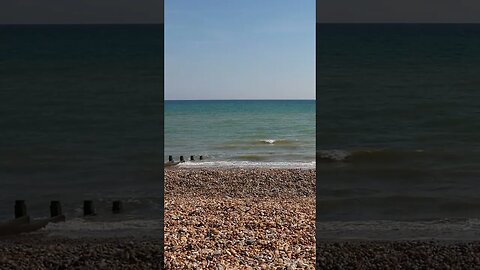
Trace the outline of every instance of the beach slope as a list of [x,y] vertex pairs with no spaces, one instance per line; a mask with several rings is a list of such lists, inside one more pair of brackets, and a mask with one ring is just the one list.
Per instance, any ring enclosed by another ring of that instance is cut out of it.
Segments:
[[287,169],[238,169],[170,169],[165,171],[165,269],[189,268],[196,269],[273,269],[277,267],[287,267],[299,269],[314,269],[315,259],[315,170]]

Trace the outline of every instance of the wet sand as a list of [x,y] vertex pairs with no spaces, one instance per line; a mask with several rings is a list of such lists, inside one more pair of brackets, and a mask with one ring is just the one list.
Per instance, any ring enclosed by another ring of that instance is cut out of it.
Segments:
[[169,169],[165,171],[165,269],[278,269],[314,269],[315,265],[315,170],[282,169]]

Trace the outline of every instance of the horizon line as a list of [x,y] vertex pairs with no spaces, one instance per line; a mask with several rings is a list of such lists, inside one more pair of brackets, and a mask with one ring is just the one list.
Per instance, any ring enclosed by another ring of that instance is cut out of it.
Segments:
[[139,22],[137,23],[134,22],[130,23],[0,23],[0,26],[30,26],[34,25],[43,26],[63,25],[67,26],[86,25],[162,25],[165,23],[163,22],[155,22],[149,23]]
[[314,99],[164,99],[164,101],[281,101],[300,100],[306,100],[304,101],[316,100],[316,98],[312,98]]
[[[0,26],[30,26],[34,25],[43,26],[48,26],[63,25],[67,26],[86,25],[162,25],[166,23],[162,22],[122,22],[118,23],[112,22],[88,22],[84,23],[80,22],[81,23],[0,23]],[[379,22],[375,21],[369,22],[354,22],[356,21],[348,22],[320,22],[316,21],[316,24],[433,24],[441,24],[446,25],[450,24],[457,25],[475,25],[480,24],[480,22]]]
[[480,24],[480,22],[378,22],[374,21],[370,22],[322,22],[317,21],[316,24],[473,24]]

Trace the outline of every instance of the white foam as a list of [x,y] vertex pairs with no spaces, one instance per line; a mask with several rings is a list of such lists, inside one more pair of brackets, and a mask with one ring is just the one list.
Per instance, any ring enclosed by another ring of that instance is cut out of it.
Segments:
[[332,160],[341,161],[342,161],[344,160],[352,154],[349,151],[341,150],[332,149],[334,150],[327,150],[319,151],[321,157],[323,158],[327,158]]
[[265,140],[261,140],[261,141],[269,144],[273,144],[277,141],[274,139],[266,139]]
[[89,221],[81,218],[77,218],[60,223],[50,223],[40,231],[47,233],[48,236],[59,236],[69,238],[79,238],[92,237],[96,238],[123,237],[144,237],[142,236],[154,237],[159,235],[162,229],[162,222],[159,220],[136,220],[114,221]]
[[310,169],[315,169],[316,165],[316,161],[306,162],[264,162],[242,161],[206,161],[204,162],[187,162],[179,164],[178,167],[182,168],[287,168]]
[[402,221],[382,220],[360,221],[337,221],[317,222],[316,226],[320,233],[322,239],[373,239],[414,240],[419,239],[454,240],[480,240],[480,220],[476,219],[458,219],[460,220],[438,219],[440,220],[422,221]]

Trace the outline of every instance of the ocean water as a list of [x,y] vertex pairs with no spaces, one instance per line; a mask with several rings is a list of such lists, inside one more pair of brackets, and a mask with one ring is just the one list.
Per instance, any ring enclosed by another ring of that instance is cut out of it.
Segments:
[[[325,237],[338,235],[353,236],[394,228],[384,234],[393,237],[402,234],[398,230],[415,228],[412,224],[423,224],[426,229],[409,231],[404,236],[428,237],[427,231],[437,227],[446,228],[444,238],[461,238],[462,232],[479,238],[478,221],[480,217],[480,76],[480,25],[364,24],[317,24],[317,215]],[[338,222],[345,222],[350,230],[345,230]]]
[[[101,221],[116,220],[145,220],[160,219],[164,214],[160,212],[163,186],[162,122],[163,80],[163,25],[85,25],[25,26],[0,26],[0,220],[13,218],[14,201],[20,199],[26,200],[28,213],[34,218],[49,216],[49,200],[60,200],[67,219],[81,218],[83,200],[93,199],[99,214],[93,220]],[[125,212],[117,217],[110,214],[112,200],[123,200]]]
[[[170,100],[165,102],[165,160],[171,154],[176,162],[182,154],[187,161],[179,167],[229,167],[314,168],[315,164],[315,100],[248,100],[184,101]],[[192,162],[188,160],[193,154],[196,160]],[[199,155],[203,155],[203,160],[199,160]]]

